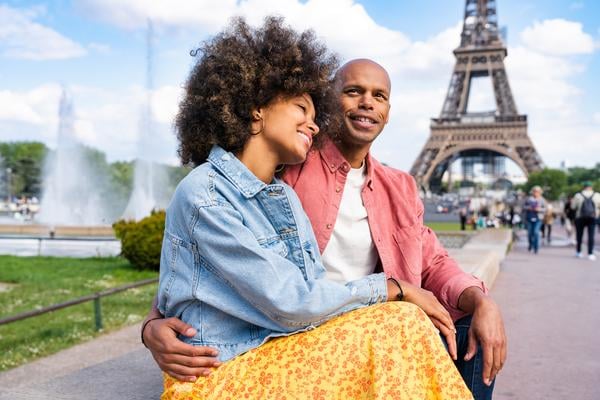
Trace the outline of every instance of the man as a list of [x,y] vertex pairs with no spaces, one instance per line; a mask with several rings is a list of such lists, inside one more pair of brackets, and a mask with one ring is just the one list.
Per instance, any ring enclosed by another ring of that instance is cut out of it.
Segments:
[[[425,311],[446,341],[449,352],[476,399],[491,398],[495,376],[501,369],[506,357],[506,340],[500,309],[487,295],[483,282],[462,272],[439,243],[434,233],[423,225],[423,209],[414,180],[408,174],[383,166],[369,154],[370,147],[387,123],[389,118],[391,85],[387,72],[378,64],[369,60],[359,59],[348,62],[338,71],[336,83],[341,105],[341,125],[334,141],[327,142],[322,149],[311,151],[304,163],[287,169],[283,179],[296,191],[312,224],[329,278],[344,281],[382,270],[389,276],[398,280],[404,293],[404,300],[418,305]],[[187,346],[176,339],[176,333],[192,337],[195,331],[175,318],[163,319],[154,306],[142,329],[142,337],[161,369],[177,378],[190,380],[197,376],[210,374],[209,368],[220,364],[213,358],[216,354],[211,348]]]
[[575,194],[571,201],[571,209],[575,211],[575,218],[574,222],[576,231],[576,258],[582,258],[582,242],[584,230],[587,226],[588,232],[588,259],[592,261],[597,260],[594,251],[594,240],[596,219],[599,215],[600,203],[600,193],[594,192],[591,182],[584,182],[582,191]]

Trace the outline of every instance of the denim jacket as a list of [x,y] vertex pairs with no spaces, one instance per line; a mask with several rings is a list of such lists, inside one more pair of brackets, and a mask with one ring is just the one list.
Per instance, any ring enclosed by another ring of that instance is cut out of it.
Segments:
[[268,185],[258,179],[232,154],[215,145],[206,163],[197,167],[180,182],[168,208],[161,257],[158,308],[167,317],[178,317],[197,329],[196,337],[181,339],[194,345],[204,345],[218,348],[220,361],[225,361],[260,345],[270,338],[308,330],[344,312],[387,300],[385,274],[375,274],[344,284],[326,280],[316,241],[310,224],[294,191],[282,181],[276,179]]

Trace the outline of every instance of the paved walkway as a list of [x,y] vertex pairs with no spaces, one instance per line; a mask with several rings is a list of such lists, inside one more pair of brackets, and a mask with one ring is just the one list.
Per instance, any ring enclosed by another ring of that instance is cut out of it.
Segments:
[[495,283],[492,294],[503,310],[509,343],[509,348],[507,364],[497,380],[494,400],[574,399],[581,400],[600,400],[600,337],[600,260],[594,262],[574,257],[575,250],[566,239],[562,230],[556,224],[553,245],[542,247],[537,255],[527,252],[526,238],[523,233],[505,260]]

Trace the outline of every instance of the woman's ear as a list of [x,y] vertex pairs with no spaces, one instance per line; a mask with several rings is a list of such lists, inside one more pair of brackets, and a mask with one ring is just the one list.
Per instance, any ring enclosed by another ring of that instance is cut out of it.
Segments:
[[261,109],[259,108],[257,109],[252,110],[252,116],[251,129],[250,133],[253,137],[263,132],[264,126],[264,122]]

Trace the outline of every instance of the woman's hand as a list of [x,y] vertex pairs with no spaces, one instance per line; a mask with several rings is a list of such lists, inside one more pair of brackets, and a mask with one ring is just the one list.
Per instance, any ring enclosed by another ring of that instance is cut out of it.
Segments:
[[200,376],[209,376],[212,368],[216,368],[222,364],[216,358],[218,351],[212,348],[201,346],[193,346],[183,342],[177,338],[178,334],[191,337],[197,333],[195,329],[176,318],[169,318],[165,319],[155,319],[147,323],[142,335],[146,346],[151,352],[160,369],[175,378],[182,381],[194,381]]
[[433,293],[414,285],[404,281],[399,281],[404,293],[403,300],[414,304],[420,307],[430,318],[434,325],[446,339],[449,353],[453,360],[457,360],[456,329],[449,313],[438,300]]

